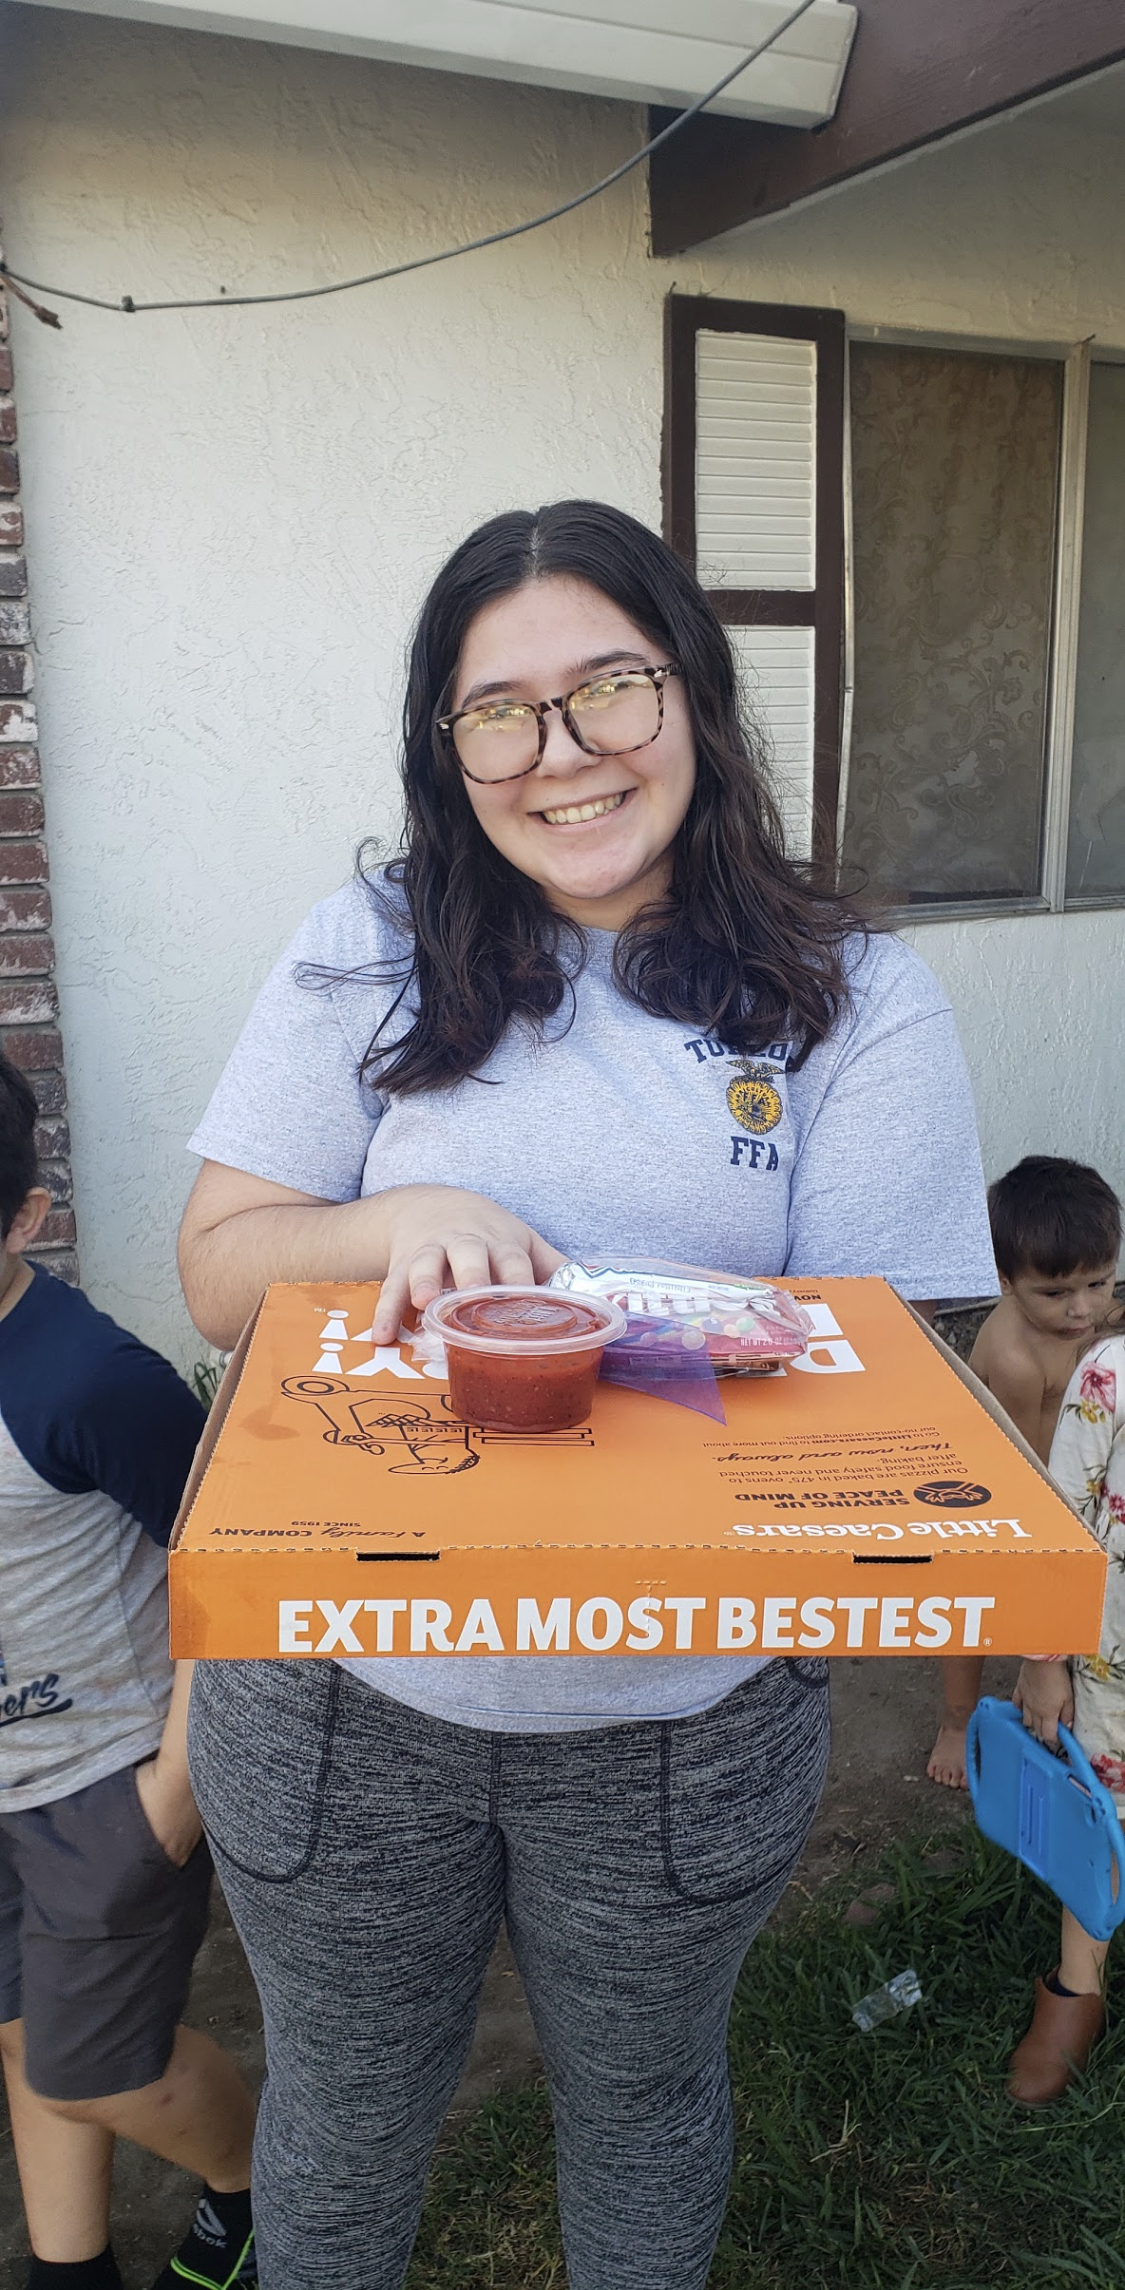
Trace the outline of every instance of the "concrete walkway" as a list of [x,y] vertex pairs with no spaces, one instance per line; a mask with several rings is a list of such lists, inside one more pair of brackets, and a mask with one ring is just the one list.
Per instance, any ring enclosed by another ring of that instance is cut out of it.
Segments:
[[[833,1662],[834,1750],[829,1780],[810,1842],[794,1883],[806,1893],[854,1864],[859,1887],[866,1864],[895,1834],[959,1824],[969,1817],[967,1801],[935,1787],[924,1779],[941,1689],[936,1664],[919,1661],[840,1659]],[[147,2290],[189,2221],[195,2199],[192,2181],[134,2149],[121,2148],[117,2162],[114,2240],[127,2290]],[[498,2089],[537,2073],[538,2053],[518,1978],[505,1943],[498,1948],[483,1992],[474,2052],[454,2108],[461,2114]],[[256,1996],[236,1937],[221,1902],[197,1969],[189,2017],[229,2047],[255,2082],[262,2070],[261,2028]],[[7,2120],[0,2101],[0,2290],[23,2290],[27,2247]],[[1015,1678],[1016,1663],[990,1664],[985,1691],[1006,1694]]]

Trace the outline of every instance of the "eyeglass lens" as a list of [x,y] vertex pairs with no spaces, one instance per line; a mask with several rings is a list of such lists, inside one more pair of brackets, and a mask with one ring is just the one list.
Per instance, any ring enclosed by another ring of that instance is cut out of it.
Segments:
[[[648,676],[627,673],[590,681],[570,695],[566,713],[582,747],[589,753],[618,754],[649,744],[660,730],[661,704],[658,688]],[[504,701],[467,712],[456,719],[453,729],[455,749],[466,770],[477,779],[494,781],[519,775],[533,766],[539,752],[539,723],[535,709],[524,703]]]

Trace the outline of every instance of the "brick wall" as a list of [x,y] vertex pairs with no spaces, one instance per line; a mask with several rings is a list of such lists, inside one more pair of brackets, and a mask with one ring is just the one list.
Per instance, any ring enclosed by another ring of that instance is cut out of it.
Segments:
[[35,1255],[71,1283],[78,1280],[65,1074],[54,976],[55,958],[35,712],[31,694],[34,676],[18,458],[16,413],[8,325],[8,301],[0,279],[0,1046],[31,1081],[40,1107],[38,1138],[42,1178],[53,1200]]

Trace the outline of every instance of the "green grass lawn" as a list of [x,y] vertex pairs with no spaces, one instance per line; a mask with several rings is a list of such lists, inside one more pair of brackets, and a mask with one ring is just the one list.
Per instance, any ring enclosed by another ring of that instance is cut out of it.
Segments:
[[[730,2041],[739,2146],[729,2208],[709,2290],[964,2290],[999,2290],[1009,2284],[1125,2290],[1125,2034],[1113,2029],[1096,2054],[1086,2084],[1048,2112],[1015,2111],[1003,2096],[1004,2065],[1028,2018],[1033,1976],[1057,1961],[1057,1908],[1042,1888],[972,1830],[940,1838],[940,1851],[912,1842],[868,1875],[895,1889],[871,1926],[855,1928],[842,1921],[853,1890],[828,1889],[754,1947],[736,2002]],[[504,2095],[474,2117],[438,2158],[407,2290],[565,2290],[555,2213],[550,2115],[544,2092],[533,2088]],[[919,1973],[925,2001],[906,2016],[862,2036],[849,2020],[852,2002],[909,1964]]]

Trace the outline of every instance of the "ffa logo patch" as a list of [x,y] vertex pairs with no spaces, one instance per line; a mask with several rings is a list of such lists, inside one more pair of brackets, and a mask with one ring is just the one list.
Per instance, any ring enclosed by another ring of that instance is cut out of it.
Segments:
[[736,1075],[727,1088],[726,1101],[731,1114],[741,1127],[753,1135],[765,1135],[777,1126],[783,1115],[782,1099],[771,1078],[780,1068],[743,1059],[736,1068]]

